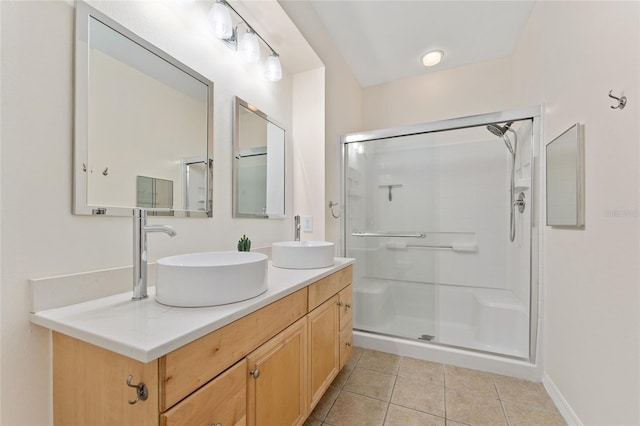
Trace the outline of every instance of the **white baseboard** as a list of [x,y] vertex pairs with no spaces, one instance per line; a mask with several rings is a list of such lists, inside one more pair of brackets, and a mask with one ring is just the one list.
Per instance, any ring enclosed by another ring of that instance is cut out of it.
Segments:
[[569,426],[583,426],[583,424],[578,417],[555,384],[545,371],[542,382],[544,387]]

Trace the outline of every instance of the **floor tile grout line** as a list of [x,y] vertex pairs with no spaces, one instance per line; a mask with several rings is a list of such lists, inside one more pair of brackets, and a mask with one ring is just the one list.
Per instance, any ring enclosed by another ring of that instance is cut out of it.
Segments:
[[502,397],[497,384],[495,378],[496,375],[493,373],[489,373],[493,385],[500,405],[503,416],[506,422],[507,426],[511,426],[511,423],[507,415],[506,410],[503,403]]
[[391,390],[391,394],[390,394],[386,409],[385,414],[382,425],[383,426],[386,424],[387,417],[389,412],[389,410],[395,389],[398,377],[398,374],[402,358],[401,356],[399,364],[398,362],[398,368],[395,375],[394,376],[394,381]]
[[446,368],[444,364],[441,364],[442,368],[443,378],[443,382],[444,402],[445,422],[445,426],[446,424],[448,419],[447,406],[447,379]]

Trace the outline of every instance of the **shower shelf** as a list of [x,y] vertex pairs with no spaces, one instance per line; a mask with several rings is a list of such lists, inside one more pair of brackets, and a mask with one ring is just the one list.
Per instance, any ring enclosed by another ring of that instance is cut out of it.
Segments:
[[516,180],[514,185],[516,191],[520,191],[525,190],[530,188],[530,183],[529,179],[523,179],[525,178],[521,179]]

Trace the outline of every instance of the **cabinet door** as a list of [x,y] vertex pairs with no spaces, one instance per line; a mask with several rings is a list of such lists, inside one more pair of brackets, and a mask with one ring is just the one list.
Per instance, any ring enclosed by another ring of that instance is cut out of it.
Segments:
[[339,318],[340,325],[339,360],[339,368],[342,369],[350,357],[352,352],[353,331],[352,320],[353,311],[352,306],[352,285],[349,285],[339,293],[339,308],[340,313]]
[[247,418],[249,426],[275,426],[302,425],[308,414],[308,384],[307,348],[308,344],[307,327],[307,317],[305,316],[263,345],[247,357],[248,381],[248,391]]
[[160,416],[160,426],[208,426],[212,425],[235,426],[246,426],[246,359],[238,363],[205,385],[197,391]]
[[310,360],[310,408],[313,409],[333,380],[339,372],[339,327],[338,304],[338,295],[335,295],[308,314],[309,322]]

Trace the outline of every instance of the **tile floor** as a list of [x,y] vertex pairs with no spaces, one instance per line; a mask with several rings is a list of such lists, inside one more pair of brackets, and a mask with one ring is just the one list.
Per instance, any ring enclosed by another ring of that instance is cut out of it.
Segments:
[[505,376],[363,349],[355,348],[352,357],[334,381],[303,426],[423,426],[501,425],[544,426],[566,425],[542,384]]

